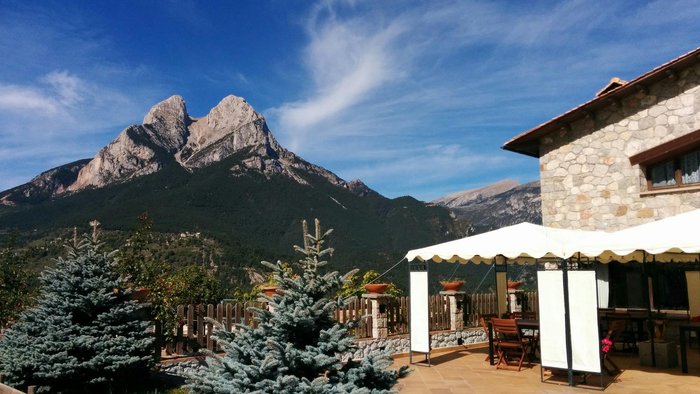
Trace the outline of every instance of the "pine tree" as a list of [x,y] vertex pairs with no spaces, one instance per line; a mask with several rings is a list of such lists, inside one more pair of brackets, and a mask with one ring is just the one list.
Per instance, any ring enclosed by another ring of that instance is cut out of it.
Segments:
[[59,258],[54,269],[48,270],[41,278],[44,286],[36,307],[23,313],[17,323],[7,330],[0,341],[0,373],[4,374],[7,383],[16,387],[35,385],[39,387],[38,391],[55,393],[116,391],[125,382],[131,381],[148,370],[153,364],[153,336],[148,331],[149,323],[142,305],[133,301],[124,293],[120,276],[114,269],[115,263],[112,255],[98,251],[97,231],[93,231],[93,236],[70,245],[67,259]]
[[34,294],[33,288],[35,287],[29,270],[27,266],[27,259],[25,254],[16,248],[16,240],[17,234],[11,231],[7,244],[0,251],[0,331],[13,322],[18,316],[20,312],[32,303]]
[[315,236],[308,233],[304,222],[304,247],[294,247],[305,256],[294,268],[297,274],[285,268],[282,263],[273,264],[265,262],[261,263],[272,269],[280,290],[272,297],[266,297],[271,309],[251,309],[258,327],[240,326],[229,333],[219,325],[214,335],[225,352],[223,356],[209,355],[206,369],[188,377],[192,392],[213,393],[389,393],[397,380],[408,373],[407,366],[397,370],[386,369],[393,362],[385,351],[379,350],[359,361],[349,359],[357,347],[349,330],[353,323],[340,323],[333,318],[334,311],[346,303],[342,298],[329,299],[354,272],[341,276],[336,272],[321,273],[320,269],[328,263],[322,259],[333,251],[322,247],[331,230],[322,235],[317,219]]

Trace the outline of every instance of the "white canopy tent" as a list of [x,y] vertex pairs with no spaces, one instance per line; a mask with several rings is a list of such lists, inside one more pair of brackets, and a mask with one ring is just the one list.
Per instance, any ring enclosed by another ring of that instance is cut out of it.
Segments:
[[700,233],[697,229],[700,225],[700,209],[618,231],[610,235],[606,243],[601,244],[601,247],[607,249],[599,254],[600,260],[606,262],[611,260],[624,261],[642,261],[642,251],[650,255],[652,260],[656,262],[686,262],[697,261],[700,254]]
[[492,263],[498,261],[504,261],[522,263],[534,263],[536,259],[549,258],[558,258],[567,259],[579,253],[587,257],[596,257],[600,250],[600,246],[610,234],[604,232],[562,229],[554,228],[528,223],[521,223],[481,234],[410,251],[406,255],[406,260],[411,261],[417,258],[421,261],[447,262],[454,263]]
[[[698,262],[700,255],[700,233],[696,229],[700,223],[700,209],[612,233],[594,231],[560,229],[525,223],[506,227],[486,233],[409,251],[405,256],[408,261],[418,260],[424,262],[474,263],[501,264],[506,262],[524,264],[542,261],[578,259],[594,260],[603,263],[614,261],[625,262],[635,261],[644,263],[651,262]],[[500,293],[505,283],[505,274],[497,285]],[[569,359],[569,379],[571,384],[571,363]],[[568,293],[565,289],[564,295],[568,300]],[[652,336],[652,358],[654,353]]]
[[647,254],[650,262],[682,262],[697,261],[700,256],[700,209],[611,233],[599,231],[575,230],[554,228],[528,223],[521,223],[473,236],[409,251],[405,256],[408,261],[416,260],[425,261],[458,263],[491,263],[504,259],[510,262],[523,263],[534,263],[536,259],[584,257],[606,263],[613,261],[625,262],[634,261],[642,262]]

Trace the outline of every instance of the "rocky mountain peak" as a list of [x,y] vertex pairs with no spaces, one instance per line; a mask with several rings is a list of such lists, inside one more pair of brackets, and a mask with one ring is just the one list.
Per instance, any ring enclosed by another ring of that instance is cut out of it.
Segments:
[[255,111],[245,99],[232,95],[226,96],[204,117],[194,118],[189,115],[183,97],[176,94],[153,106],[144,117],[143,124],[128,126],[110,143],[99,151],[93,159],[82,162],[64,175],[60,179],[52,172],[41,178],[37,178],[13,193],[0,195],[0,204],[9,204],[18,198],[27,199],[29,195],[56,196],[69,192],[75,192],[92,187],[97,188],[157,172],[167,165],[179,165],[188,171],[194,171],[235,155],[240,158],[230,167],[231,175],[238,177],[254,174],[261,174],[268,178],[275,175],[287,177],[300,184],[309,185],[309,175],[319,176],[338,186],[348,189],[357,195],[364,196],[374,192],[362,182],[356,181],[349,184],[328,170],[307,162],[279,145],[268,128],[263,116]]
[[208,126],[213,129],[233,129],[238,128],[245,124],[254,122],[263,118],[247,103],[247,101],[243,98],[232,95],[229,95],[222,99],[215,107],[211,109],[209,113],[206,117]]
[[186,168],[199,168],[221,160],[236,152],[246,149],[256,152],[259,156],[276,158],[282,149],[272,135],[267,127],[264,117],[256,112],[243,98],[230,95],[221,100],[204,118],[193,118],[189,128],[190,135],[186,144],[176,156],[177,161]]
[[187,112],[184,99],[178,95],[174,95],[152,107],[148,113],[144,118],[143,125],[149,126],[154,133],[154,137],[159,141],[159,145],[163,147],[170,152],[173,153],[179,149],[185,144],[189,133],[187,128],[190,122],[190,118]]
[[354,179],[348,183],[348,189],[354,194],[363,197],[376,192],[369,188],[365,183],[358,179]]
[[182,96],[174,95],[153,106],[144,118],[143,124],[149,124],[166,126],[171,125],[187,125],[189,117],[187,113],[185,101]]

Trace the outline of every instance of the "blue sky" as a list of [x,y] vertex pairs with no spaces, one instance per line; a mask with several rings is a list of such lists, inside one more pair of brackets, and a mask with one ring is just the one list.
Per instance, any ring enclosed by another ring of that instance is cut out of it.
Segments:
[[95,154],[129,124],[139,123],[152,105],[176,93],[184,96],[191,116],[203,116],[228,93],[244,97],[265,117],[279,142],[307,160],[323,166],[347,180],[358,178],[389,198],[408,194],[423,200],[509,178],[524,182],[538,178],[538,160],[499,149],[506,140],[592,98],[614,75],[629,80],[700,45],[700,7],[696,1],[531,1],[294,1],[8,1],[0,1],[0,191],[21,184],[46,169]]

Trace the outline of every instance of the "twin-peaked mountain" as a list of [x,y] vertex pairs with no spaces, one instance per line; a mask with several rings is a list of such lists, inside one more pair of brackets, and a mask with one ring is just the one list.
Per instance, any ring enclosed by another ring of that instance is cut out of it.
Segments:
[[[277,253],[289,253],[292,244],[300,242],[300,219],[320,218],[324,226],[335,228],[336,259],[348,264],[381,268],[383,264],[411,249],[462,235],[447,209],[420,202],[410,197],[387,199],[358,181],[347,182],[322,167],[310,163],[279,145],[264,120],[243,98],[227,96],[204,117],[197,118],[189,116],[183,97],[173,96],[153,107],[144,118],[143,124],[129,126],[91,159],[80,160],[44,172],[27,183],[0,193],[0,229],[17,228],[41,234],[58,229],[84,225],[91,219],[98,219],[107,230],[126,230],[133,228],[139,215],[146,210],[154,221],[156,230],[167,232],[202,231],[221,241],[225,248],[253,251],[245,256],[274,258]],[[255,261],[234,261],[242,256],[234,250],[222,254],[231,256],[229,264],[251,264]]]
[[293,153],[281,147],[269,130],[264,118],[258,113],[241,97],[227,96],[203,118],[192,118],[187,112],[184,99],[179,96],[173,96],[151,108],[142,124],[129,126],[119,134],[115,140],[100,150],[92,160],[80,160],[45,172],[26,184],[9,190],[0,194],[0,202],[6,205],[42,200],[49,196],[53,197],[90,188],[98,188],[154,173],[175,162],[189,172],[221,161],[237,153],[244,153],[247,157],[231,168],[231,175],[240,176],[251,170],[269,177],[276,173],[290,178],[301,184],[307,184],[304,174],[313,174],[326,178],[330,183],[350,189],[351,185],[329,171],[304,161]]

